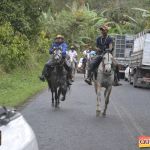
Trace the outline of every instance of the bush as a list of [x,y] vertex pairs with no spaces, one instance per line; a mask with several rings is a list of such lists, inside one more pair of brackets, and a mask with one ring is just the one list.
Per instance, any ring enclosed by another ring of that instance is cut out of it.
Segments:
[[6,71],[8,71],[15,68],[19,66],[25,66],[26,64],[29,59],[29,51],[30,47],[29,42],[26,36],[22,34],[19,32],[14,33],[14,31],[12,27],[9,22],[8,22],[3,25],[0,26],[0,58],[1,56],[0,63]]

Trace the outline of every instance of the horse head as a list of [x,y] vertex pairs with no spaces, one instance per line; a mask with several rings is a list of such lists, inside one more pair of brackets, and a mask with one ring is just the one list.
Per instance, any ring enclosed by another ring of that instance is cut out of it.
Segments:
[[113,57],[111,53],[110,52],[110,51],[106,51],[103,56],[102,61],[102,69],[104,73],[111,73],[112,69],[113,59],[112,61]]
[[62,59],[62,50],[59,48],[55,48],[53,52],[53,61],[57,63],[60,63]]

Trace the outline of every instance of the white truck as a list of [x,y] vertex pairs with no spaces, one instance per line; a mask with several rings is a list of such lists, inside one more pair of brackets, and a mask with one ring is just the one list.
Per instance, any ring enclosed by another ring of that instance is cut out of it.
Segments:
[[38,144],[34,133],[32,129],[21,114],[13,109],[8,108],[0,106],[0,150],[38,150]]
[[150,88],[150,31],[147,30],[147,31],[142,32],[136,35],[134,40],[134,44],[133,51],[130,58],[130,64],[129,81],[131,83],[133,83],[133,86],[136,87],[141,87]]
[[133,48],[133,42],[134,40],[133,35],[115,35],[114,38],[114,49],[113,53],[114,57],[117,62],[119,66],[119,74],[120,78],[122,78],[123,79],[125,75],[125,71],[126,67],[129,63],[130,54]]

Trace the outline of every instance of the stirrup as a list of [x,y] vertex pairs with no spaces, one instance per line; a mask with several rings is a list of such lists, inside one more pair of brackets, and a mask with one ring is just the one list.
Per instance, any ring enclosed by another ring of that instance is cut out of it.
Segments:
[[70,80],[67,80],[67,84],[69,85],[73,85],[72,84]]
[[43,76],[39,76],[39,79],[44,82],[45,82],[45,77]]

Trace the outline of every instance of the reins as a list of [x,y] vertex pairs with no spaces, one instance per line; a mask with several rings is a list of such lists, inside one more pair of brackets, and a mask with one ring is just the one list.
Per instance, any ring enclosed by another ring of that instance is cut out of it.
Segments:
[[[110,72],[105,72],[105,67],[107,64],[111,64],[109,61],[110,60],[109,53],[108,51],[107,53],[108,57],[108,63],[104,64],[104,59],[102,57],[102,70],[101,70],[103,74],[107,75],[111,75],[112,73],[113,72],[108,73]],[[106,53],[101,56],[103,57]]]

